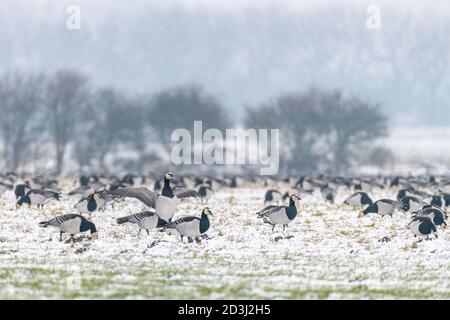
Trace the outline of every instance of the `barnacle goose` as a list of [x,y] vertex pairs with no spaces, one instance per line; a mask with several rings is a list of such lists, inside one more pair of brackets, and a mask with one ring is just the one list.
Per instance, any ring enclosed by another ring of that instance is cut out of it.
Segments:
[[434,224],[431,218],[427,216],[418,216],[414,218],[413,218],[409,225],[408,225],[411,231],[415,237],[425,238],[428,239],[429,235],[434,234],[436,238],[438,238],[436,226]]
[[168,222],[170,222],[178,206],[178,199],[190,197],[199,197],[198,192],[194,190],[181,187],[172,188],[169,181],[173,179],[174,175],[169,171],[164,174],[164,186],[160,195],[144,187],[119,189],[115,190],[105,191],[106,194],[110,195],[114,198],[118,198],[129,197],[137,199],[150,207],[155,209],[156,214],[162,219]]
[[406,212],[411,213],[419,211],[424,205],[424,202],[418,198],[417,197],[409,196],[405,196],[399,201],[403,203],[403,207],[402,210]]
[[49,190],[31,189],[33,190],[28,191],[26,195],[20,198],[16,204],[16,209],[19,209],[23,204],[27,204],[30,206],[35,205],[39,208],[43,208],[44,204],[45,204],[51,200],[54,199],[58,201],[60,200],[60,193],[59,193]]
[[266,191],[264,199],[264,203],[276,201],[279,201],[283,199],[283,195],[280,191],[273,189],[271,189]]
[[373,202],[366,192],[356,192],[347,198],[343,203],[353,207],[359,207],[364,208],[373,204]]
[[148,236],[150,234],[149,230],[162,227],[168,223],[163,220],[154,212],[149,211],[145,211],[122,217],[121,217],[116,220],[119,225],[126,223],[137,224],[138,228],[139,226],[138,236],[142,229],[146,230]]
[[50,226],[59,228],[60,232],[60,241],[62,241],[62,237],[64,233],[69,233],[72,240],[74,235],[83,232],[90,231],[91,237],[92,239],[96,239],[98,237],[98,233],[95,224],[80,215],[74,214],[66,214],[51,219],[47,221],[40,222],[39,226],[44,228]]
[[370,213],[374,213],[379,214],[384,217],[384,216],[388,215],[392,216],[392,215],[396,210],[400,210],[404,208],[404,204],[402,202],[388,199],[382,199],[376,201],[364,210],[360,216],[364,216]]
[[77,210],[80,214],[88,214],[90,218],[92,213],[105,207],[107,203],[111,200],[111,196],[108,197],[108,195],[104,193],[100,193],[96,192],[87,197],[83,198],[75,204],[73,208]]
[[448,217],[446,213],[441,208],[430,205],[426,205],[420,210],[414,213],[413,213],[412,217],[425,216],[431,218],[433,222],[436,226],[441,226],[446,229],[447,225],[446,221]]
[[264,208],[264,209],[257,213],[258,218],[262,218],[265,223],[272,225],[272,230],[273,232],[276,225],[283,225],[283,232],[288,224],[294,220],[297,215],[297,209],[294,201],[301,200],[296,194],[290,195],[289,206],[278,206],[270,205]]
[[164,231],[174,229],[180,234],[181,240],[183,243],[183,237],[187,237],[190,243],[194,237],[198,241],[200,240],[197,238],[207,232],[210,226],[209,215],[213,216],[211,209],[206,206],[202,211],[201,217],[193,216],[188,216],[182,217],[172,222],[168,223],[161,228],[160,231]]
[[27,194],[27,192],[31,190],[31,187],[28,181],[24,182],[26,183],[16,185],[15,189],[14,193],[15,192],[16,199],[19,199],[23,197]]

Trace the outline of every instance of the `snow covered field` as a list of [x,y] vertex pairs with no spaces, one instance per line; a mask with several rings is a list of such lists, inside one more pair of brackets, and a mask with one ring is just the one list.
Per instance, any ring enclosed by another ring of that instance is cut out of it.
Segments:
[[[85,240],[71,244],[58,241],[59,234],[56,229],[40,229],[37,223],[59,214],[74,212],[71,208],[77,198],[65,196],[61,203],[52,202],[42,211],[25,208],[16,211],[14,195],[9,191],[0,198],[0,299],[39,298],[82,298],[207,299],[266,298],[270,299],[399,298],[450,298],[450,230],[440,231],[440,239],[416,243],[407,226],[410,219],[408,215],[396,213],[393,219],[373,215],[358,219],[358,212],[341,205],[326,205],[319,196],[301,195],[299,215],[285,233],[295,237],[275,241],[275,237],[281,235],[277,231],[273,234],[270,226],[257,219],[254,213],[263,208],[263,197],[266,189],[249,185],[238,189],[221,188],[208,203],[215,215],[212,219],[212,226],[208,234],[212,238],[199,243],[182,244],[178,237],[154,231],[149,239],[144,231],[137,238],[137,229],[132,225],[116,225],[115,218],[145,209],[141,203],[131,200],[118,204],[116,208],[94,214],[92,218],[99,230],[99,239],[94,241]],[[203,205],[196,199],[182,202],[176,215],[199,213]],[[384,197],[395,198],[395,190],[384,190],[371,194],[374,199]],[[341,190],[336,201],[340,203],[351,193]],[[162,240],[153,247],[149,246],[155,239]],[[385,236],[390,238],[391,242],[379,242]]]

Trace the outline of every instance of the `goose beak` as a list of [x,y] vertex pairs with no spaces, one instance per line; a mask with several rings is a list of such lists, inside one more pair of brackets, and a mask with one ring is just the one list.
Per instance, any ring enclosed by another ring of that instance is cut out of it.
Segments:
[[364,217],[364,213],[362,211],[358,214],[358,218],[360,218]]
[[92,241],[93,240],[94,240],[98,239],[98,232],[95,232],[91,234]]

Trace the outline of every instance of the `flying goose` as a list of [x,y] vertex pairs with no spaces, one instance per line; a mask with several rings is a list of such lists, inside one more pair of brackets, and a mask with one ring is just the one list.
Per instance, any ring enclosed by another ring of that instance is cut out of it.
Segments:
[[182,217],[178,219],[163,226],[159,231],[164,231],[174,229],[179,233],[181,237],[181,241],[183,242],[183,237],[187,237],[189,242],[192,242],[192,238],[198,239],[198,237],[207,232],[210,226],[209,215],[214,216],[210,208],[206,207],[202,210],[201,217],[193,216],[188,216]]
[[170,222],[175,212],[178,205],[178,199],[189,197],[199,197],[199,194],[194,190],[181,187],[176,187],[172,189],[170,182],[174,176],[170,171],[165,173],[164,178],[164,185],[161,194],[158,194],[144,187],[132,188],[126,188],[108,191],[104,191],[105,193],[117,198],[128,197],[137,199],[152,208],[155,208],[155,213],[162,219],[168,222]]
[[265,223],[272,225],[272,230],[273,232],[276,225],[283,225],[283,232],[288,224],[294,220],[297,215],[297,209],[295,203],[298,200],[302,200],[296,194],[290,195],[289,206],[278,206],[270,205],[266,207],[261,211],[257,213],[258,218],[262,218]]
[[60,232],[60,241],[62,241],[62,237],[64,233],[69,233],[72,240],[74,235],[83,232],[90,231],[91,237],[92,239],[96,239],[98,237],[98,233],[95,224],[91,222],[82,216],[77,214],[66,214],[51,219],[47,221],[40,222],[39,226],[45,228],[49,226],[55,227],[59,228]]

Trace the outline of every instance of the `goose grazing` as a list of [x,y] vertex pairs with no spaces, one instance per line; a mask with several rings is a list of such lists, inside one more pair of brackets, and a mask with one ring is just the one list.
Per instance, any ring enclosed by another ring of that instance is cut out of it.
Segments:
[[145,211],[122,217],[121,217],[116,220],[119,225],[126,223],[137,224],[139,228],[138,235],[143,228],[147,233],[147,235],[150,235],[149,230],[162,227],[168,223],[163,220],[154,212],[149,211]]
[[16,204],[16,209],[19,209],[23,204],[27,204],[30,206],[35,205],[39,208],[43,208],[44,204],[45,204],[53,199],[59,201],[60,199],[60,193],[59,193],[49,190],[33,189],[29,191],[28,191],[25,196],[21,197]]
[[294,201],[301,200],[296,194],[290,195],[289,206],[277,206],[271,205],[266,207],[261,211],[257,213],[258,218],[262,218],[265,223],[272,225],[272,230],[273,232],[276,225],[283,225],[283,232],[288,224],[294,220],[297,215],[297,209]]
[[62,241],[62,237],[65,232],[71,235],[71,241],[73,238],[73,236],[79,233],[90,231],[91,237],[93,239],[97,239],[98,233],[95,224],[91,222],[82,216],[75,214],[66,214],[51,219],[47,221],[40,222],[39,226],[45,228],[49,226],[55,227],[59,228],[60,232],[60,241]]
[[164,174],[164,185],[161,194],[157,194],[144,187],[132,188],[130,187],[116,190],[104,191],[104,193],[110,195],[114,198],[118,198],[129,197],[137,199],[152,208],[155,208],[155,213],[162,219],[168,222],[170,222],[177,208],[179,199],[190,197],[199,197],[199,194],[194,190],[181,187],[175,187],[173,190],[170,183],[174,176],[170,171]]
[[442,228],[446,228],[447,224],[445,220],[448,218],[445,212],[441,208],[430,205],[426,205],[420,210],[416,212],[412,215],[413,218],[421,216],[428,217],[433,221],[434,225],[438,226],[442,226]]
[[108,198],[107,195],[103,196],[105,194],[95,192],[87,197],[83,198],[75,204],[73,208],[77,210],[80,214],[88,214],[90,218],[92,213],[105,207],[108,202]]
[[214,193],[211,187],[207,185],[201,185],[198,190],[198,193],[202,200],[203,200],[207,201],[213,194]]
[[201,217],[193,216],[188,216],[182,217],[174,221],[167,224],[160,229],[160,231],[164,231],[174,229],[179,233],[181,237],[181,241],[183,242],[183,237],[188,237],[188,242],[192,242],[193,237],[199,242],[199,237],[209,230],[210,224],[208,215],[214,216],[210,208],[206,207],[202,210]]
[[276,201],[279,201],[283,199],[283,194],[279,191],[274,189],[270,189],[265,193],[264,202],[264,203]]
[[364,208],[373,204],[373,202],[366,192],[356,192],[347,198],[343,203],[353,207],[357,207]]
[[323,198],[325,201],[330,203],[333,204],[335,199],[336,194],[336,190],[327,186],[321,188],[321,194]]
[[405,196],[399,201],[404,204],[402,210],[409,213],[417,212],[417,211],[421,210],[424,204],[423,201],[416,197],[410,196]]
[[417,237],[429,239],[429,235],[434,234],[436,238],[438,238],[436,226],[435,226],[430,217],[426,216],[419,216],[412,219],[408,226],[415,237]]
[[23,197],[27,194],[27,192],[31,190],[31,188],[28,182],[24,182],[26,183],[16,185],[15,189],[14,193],[15,192],[16,199],[19,199]]
[[384,217],[384,216],[388,215],[392,216],[393,213],[397,210],[405,209],[404,208],[404,204],[398,201],[387,199],[380,199],[382,200],[378,200],[365,209],[360,216],[364,216],[370,213],[374,213],[379,214]]

